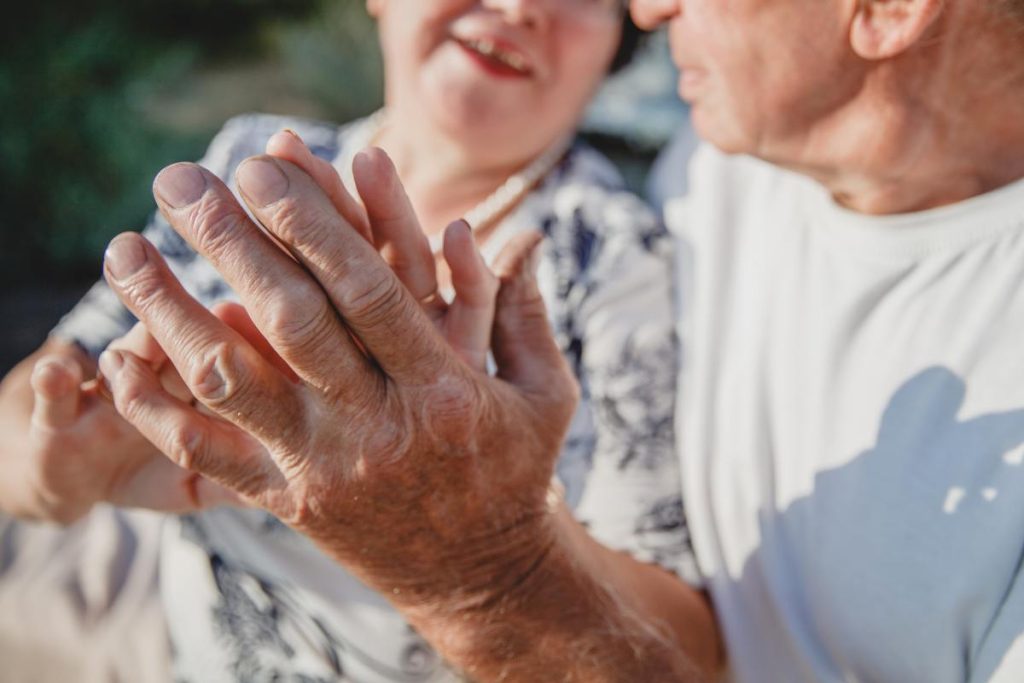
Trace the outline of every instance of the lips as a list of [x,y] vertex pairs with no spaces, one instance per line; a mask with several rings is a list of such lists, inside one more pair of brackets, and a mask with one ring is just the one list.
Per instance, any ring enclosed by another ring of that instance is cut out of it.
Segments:
[[517,77],[528,77],[533,74],[533,70],[527,57],[512,44],[493,37],[465,38],[455,37],[454,41],[481,66],[487,70],[497,75]]

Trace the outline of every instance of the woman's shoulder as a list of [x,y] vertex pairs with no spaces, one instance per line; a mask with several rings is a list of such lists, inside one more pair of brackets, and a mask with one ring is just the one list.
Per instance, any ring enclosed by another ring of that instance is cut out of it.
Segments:
[[552,208],[555,214],[563,217],[573,216],[575,220],[586,220],[603,229],[639,235],[652,231],[660,231],[660,223],[655,212],[646,201],[628,187],[620,171],[608,157],[584,142],[578,142],[572,148],[551,179],[551,189]]
[[316,155],[330,160],[336,157],[340,149],[345,130],[352,124],[345,125],[294,116],[259,113],[245,113],[229,119],[214,137],[200,163],[219,176],[224,177],[246,158],[263,153],[267,142],[274,134],[284,129],[289,129],[298,134]]
[[600,245],[604,247],[601,251],[619,251],[631,245],[650,252],[666,234],[662,222],[652,208],[637,194],[629,189],[620,172],[606,156],[585,143],[580,142],[574,145],[556,171],[549,179],[541,194],[546,195],[544,203],[548,215],[538,222],[548,237],[556,244],[573,245],[581,268],[586,268],[597,253],[592,247]]

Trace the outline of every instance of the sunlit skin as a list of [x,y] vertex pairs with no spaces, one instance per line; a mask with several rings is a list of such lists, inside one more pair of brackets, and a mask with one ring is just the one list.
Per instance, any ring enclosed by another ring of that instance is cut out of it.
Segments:
[[631,9],[636,23],[648,28],[666,23],[675,63],[680,67],[679,94],[692,105],[694,127],[703,138],[727,152],[749,154],[811,176],[828,186],[839,203],[866,213],[898,213],[948,204],[1000,187],[1024,175],[1024,45],[1018,23],[995,3],[941,3],[936,0],[910,0],[898,3],[868,3],[846,0],[632,0]]
[[[163,171],[154,187],[165,217],[233,284],[263,337],[300,380],[296,382],[184,294],[157,254],[133,233],[117,237],[107,251],[106,274],[117,296],[143,321],[201,404],[223,419],[214,420],[167,393],[146,360],[122,350],[101,360],[119,412],[183,468],[196,471],[282,518],[388,598],[442,654],[480,681],[713,681],[724,662],[717,622],[704,596],[667,573],[601,547],[547,494],[550,475],[577,391],[551,334],[522,250],[512,258],[493,305],[495,377],[465,362],[451,336],[409,288],[409,273],[393,273],[337,205],[300,166],[265,157],[244,164],[238,178],[245,204],[300,261],[302,268],[264,238],[223,184],[189,164]],[[633,0],[633,16],[646,27],[668,22],[675,57],[684,69],[680,91],[692,103],[700,134],[727,151],[752,154],[823,181],[837,200],[860,212],[889,213],[949,204],[1024,175],[1024,107],[1020,27],[974,0]],[[402,201],[393,168],[379,151],[359,162],[380,181],[359,188],[364,202],[379,207],[405,236],[419,235],[414,206]],[[413,54],[464,64],[467,75],[480,64],[442,38],[455,16],[428,14],[430,31],[401,33]],[[415,196],[419,172],[392,143],[391,149]],[[500,69],[482,69],[480,75],[515,89],[526,85]],[[473,87],[444,94],[456,115],[477,90]],[[478,6],[542,9],[568,4],[508,1]],[[413,251],[409,256],[428,280],[434,270]],[[188,197],[179,192],[198,172],[202,179]],[[440,155],[435,158],[439,175],[456,166]],[[397,27],[377,5],[386,32]]]
[[[621,28],[621,15],[604,2],[552,2],[548,0],[368,0],[368,10],[377,18],[385,61],[386,103],[392,123],[376,143],[391,155],[425,230],[433,234],[477,204],[506,179],[575,127],[586,105],[603,78],[615,51]],[[489,64],[469,46],[490,40],[520,65],[521,74]]]
[[[425,232],[438,234],[559,138],[571,132],[614,55],[621,32],[621,7],[605,0],[560,2],[543,0],[368,0],[367,9],[378,21],[384,64],[389,124],[374,143],[388,151],[398,165],[410,201]],[[0,507],[16,515],[74,521],[100,499],[178,511],[236,500],[230,494],[169,465],[86,383],[96,373],[95,362],[70,344],[53,339],[6,377],[0,397],[0,424],[7,436],[0,459],[10,452],[7,483],[0,482]],[[334,170],[307,151],[300,141],[277,135],[269,151],[313,173],[325,188],[339,183]],[[456,237],[446,249],[464,285],[494,289],[493,278],[472,252],[472,241]],[[116,344],[162,364],[165,357],[133,342],[142,338],[134,334]],[[438,259],[440,286],[452,285],[448,260]],[[480,331],[485,350],[466,353],[485,354],[490,325],[485,321],[468,325]],[[429,296],[438,285],[432,275],[421,296]],[[24,471],[26,486],[14,470]],[[467,318],[456,311],[451,320]],[[488,43],[498,45],[498,58]]]

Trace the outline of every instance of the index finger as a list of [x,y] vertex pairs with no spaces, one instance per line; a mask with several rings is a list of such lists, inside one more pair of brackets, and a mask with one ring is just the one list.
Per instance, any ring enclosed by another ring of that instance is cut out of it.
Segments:
[[[262,334],[300,377],[313,386],[321,389],[362,385],[371,371],[371,365],[350,337],[319,283],[269,239],[247,216],[236,198],[221,180],[205,169],[193,164],[175,164],[163,170],[154,182],[154,194],[162,212],[174,229],[214,266],[240,298]],[[325,210],[342,222],[333,206],[325,199]],[[370,248],[361,237],[357,237],[364,247]],[[349,381],[341,384],[339,377]]]
[[[290,250],[320,284],[347,325],[388,375],[415,383],[429,382],[450,357],[450,352],[417,302],[370,244],[340,217],[322,191],[309,176],[291,163],[268,156],[250,158],[240,166],[236,176],[240,191],[256,218]],[[410,207],[404,215],[406,221],[416,223]]]

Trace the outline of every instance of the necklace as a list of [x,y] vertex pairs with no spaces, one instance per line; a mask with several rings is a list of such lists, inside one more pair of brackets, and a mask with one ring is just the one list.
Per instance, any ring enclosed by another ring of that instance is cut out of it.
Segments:
[[[555,142],[523,169],[511,175],[497,188],[463,216],[473,234],[492,225],[523,199],[559,162],[572,144],[573,136],[568,134]],[[356,154],[372,144],[388,122],[386,109],[380,109],[365,120],[359,127],[354,130],[345,146],[346,150],[342,160],[343,165],[341,171],[346,184],[350,189],[355,187],[352,175],[352,162]],[[441,252],[444,232],[428,237],[431,250],[436,256]]]

